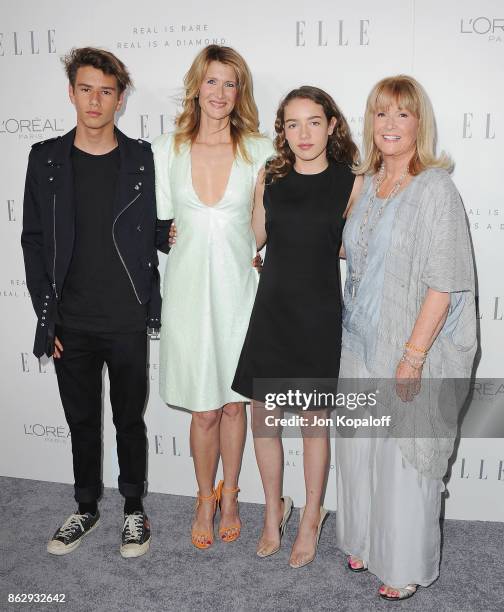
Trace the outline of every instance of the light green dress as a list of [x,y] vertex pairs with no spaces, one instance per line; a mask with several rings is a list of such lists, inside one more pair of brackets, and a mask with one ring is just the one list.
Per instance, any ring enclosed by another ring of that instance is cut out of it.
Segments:
[[152,144],[155,165],[157,210],[158,219],[175,219],[177,227],[177,242],[168,255],[164,276],[160,358],[160,395],[167,404],[193,411],[205,411],[217,409],[230,402],[245,401],[244,397],[230,389],[247,329],[258,283],[258,274],[251,263],[256,251],[255,239],[250,225],[255,185],[259,170],[274,152],[271,141],[263,137],[249,137],[245,145],[253,163],[248,163],[238,156],[234,161],[224,195],[217,204],[208,207],[199,200],[192,183],[190,145],[183,145],[175,155],[172,134],[159,136]]

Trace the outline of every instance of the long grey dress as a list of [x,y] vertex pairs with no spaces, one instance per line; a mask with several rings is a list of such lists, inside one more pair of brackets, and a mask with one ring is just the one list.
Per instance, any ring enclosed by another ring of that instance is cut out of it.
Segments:
[[[347,279],[345,288],[340,378],[393,379],[405,343],[409,337],[428,288],[451,293],[451,312],[431,350],[422,375],[431,379],[469,376],[476,347],[476,328],[473,265],[469,236],[462,203],[454,185],[445,170],[432,169],[415,176],[408,186],[386,205],[379,223],[374,224],[381,201],[376,200],[367,225],[375,228],[368,241],[366,258],[358,243],[359,229],[373,189],[372,177],[366,177],[361,195],[345,227],[343,239],[347,260]],[[398,587],[414,584],[428,586],[439,576],[440,532],[439,521],[444,474],[453,448],[453,437],[447,434],[433,417],[438,412],[434,401],[423,415],[414,414],[418,407],[411,405],[410,435],[355,439],[339,438],[336,445],[337,480],[337,543],[341,549],[364,560],[371,571],[386,584]],[[419,419],[433,428],[428,437],[415,437],[413,430]],[[353,278],[357,274],[361,281],[353,292]]]

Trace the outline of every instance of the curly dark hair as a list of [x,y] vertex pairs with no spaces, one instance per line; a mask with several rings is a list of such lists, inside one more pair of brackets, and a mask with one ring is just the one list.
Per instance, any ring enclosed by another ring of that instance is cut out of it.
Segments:
[[354,167],[359,161],[359,151],[352,138],[349,126],[344,116],[331,96],[317,87],[305,85],[291,91],[282,100],[277,111],[275,126],[276,136],[274,142],[277,155],[267,163],[265,176],[266,182],[271,183],[287,175],[290,171],[295,161],[295,157],[285,137],[284,114],[285,108],[289,102],[295,99],[308,99],[322,106],[325,115],[328,121],[334,116],[337,122],[334,131],[328,138],[327,151],[327,157],[336,161],[343,162]]
[[74,48],[61,59],[71,86],[75,88],[75,83],[77,71],[80,67],[91,66],[102,71],[104,74],[116,76],[117,81],[118,91],[120,95],[129,87],[133,86],[129,72],[123,62],[110,52],[102,49],[90,47]]

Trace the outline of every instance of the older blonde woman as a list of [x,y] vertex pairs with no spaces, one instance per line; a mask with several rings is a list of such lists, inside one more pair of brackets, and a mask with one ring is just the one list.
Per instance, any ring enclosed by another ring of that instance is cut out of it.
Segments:
[[[369,570],[384,582],[378,594],[389,601],[411,597],[419,585],[428,586],[438,577],[440,556],[440,517],[442,481],[454,443],[441,427],[439,395],[422,393],[435,380],[469,377],[476,349],[475,285],[470,240],[462,201],[448,173],[450,163],[446,156],[435,157],[435,123],[430,101],[418,81],[403,75],[381,80],[372,90],[367,101],[364,131],[364,160],[357,172],[365,176],[361,193],[344,228],[343,245],[347,260],[340,379],[391,379],[397,381],[383,408],[401,417],[394,422],[401,433],[369,439],[339,439],[337,445],[337,545],[349,554],[348,567],[355,572]],[[419,421],[427,425],[420,433],[414,429]]]
[[[164,278],[160,362],[160,394],[168,404],[192,411],[191,448],[199,490],[192,532],[192,542],[199,549],[209,548],[213,541],[213,520],[217,504],[221,507],[220,537],[225,542],[231,542],[239,536],[241,526],[237,506],[238,480],[246,431],[246,418],[242,396],[232,390],[231,385],[248,324],[258,282],[258,273],[250,264],[257,249],[250,221],[258,171],[273,152],[272,142],[259,134],[257,109],[253,98],[250,72],[243,58],[232,48],[210,45],[198,54],[185,77],[185,97],[181,114],[177,117],[175,133],[158,137],[153,143],[158,213],[160,219],[175,219],[179,237],[168,257]],[[215,474],[221,456],[224,479],[214,490]]]

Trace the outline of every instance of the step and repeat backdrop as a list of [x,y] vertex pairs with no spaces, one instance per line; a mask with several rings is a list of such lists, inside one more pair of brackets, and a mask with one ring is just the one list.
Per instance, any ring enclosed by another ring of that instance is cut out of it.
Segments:
[[[104,47],[116,53],[128,66],[136,84],[117,123],[129,136],[149,140],[172,129],[182,91],[182,79],[196,53],[208,43],[232,45],[245,57],[252,71],[262,130],[271,135],[277,103],[288,90],[303,84],[313,84],[330,91],[344,112],[356,138],[360,143],[366,97],[374,82],[387,75],[409,73],[423,83],[433,102],[437,120],[439,147],[449,152],[457,163],[453,178],[464,200],[477,261],[481,350],[478,377],[502,377],[504,337],[504,205],[503,201],[504,89],[504,5],[498,0],[394,0],[349,2],[340,0],[293,0],[209,3],[196,0],[181,2],[117,0],[86,5],[70,0],[20,0],[3,9],[0,27],[0,69],[2,89],[0,100],[0,299],[2,334],[0,361],[1,392],[0,463],[2,475],[72,483],[71,443],[59,399],[52,360],[38,360],[31,354],[35,320],[26,286],[20,242],[24,180],[28,152],[34,142],[63,134],[74,126],[75,117],[60,59],[71,47],[89,45]],[[504,443],[498,438],[462,439],[456,451],[447,488],[446,517],[459,519],[504,520]],[[149,370],[150,394],[146,415],[149,441],[149,490],[193,496],[196,487],[188,441],[190,414],[166,407],[158,395],[158,345],[151,341]],[[301,506],[304,502],[302,440],[286,439],[285,445],[285,491]],[[263,502],[262,490],[249,435],[240,483],[243,501]],[[107,398],[104,413],[104,479],[106,486],[116,486],[118,473],[114,433]],[[504,409],[504,387],[490,382],[480,388],[474,398],[482,408]],[[327,507],[336,508],[334,478],[328,479]]]

